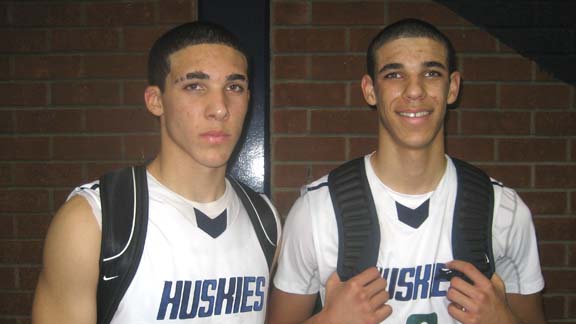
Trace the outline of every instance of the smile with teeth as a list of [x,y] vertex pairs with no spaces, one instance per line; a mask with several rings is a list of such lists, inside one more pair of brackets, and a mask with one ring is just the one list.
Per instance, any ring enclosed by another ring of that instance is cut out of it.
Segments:
[[431,114],[427,111],[421,111],[419,112],[399,112],[399,116],[400,115],[404,117],[414,118],[423,117]]

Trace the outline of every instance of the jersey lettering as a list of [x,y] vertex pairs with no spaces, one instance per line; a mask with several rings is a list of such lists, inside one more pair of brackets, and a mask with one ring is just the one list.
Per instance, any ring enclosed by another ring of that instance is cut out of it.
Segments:
[[399,301],[407,301],[419,299],[426,299],[434,297],[445,297],[448,286],[448,280],[438,275],[441,269],[445,268],[444,263],[436,263],[407,268],[388,268],[381,270],[381,276],[388,281],[388,291],[390,298]]
[[266,290],[266,277],[247,276],[245,277],[237,277],[213,279],[190,281],[165,281],[157,316],[157,320],[170,319],[181,319],[200,318],[227,314],[251,312],[258,312],[263,310]]

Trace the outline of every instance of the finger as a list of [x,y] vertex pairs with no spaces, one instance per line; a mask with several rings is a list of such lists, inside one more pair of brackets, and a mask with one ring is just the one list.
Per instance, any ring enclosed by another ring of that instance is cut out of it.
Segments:
[[501,297],[504,299],[506,298],[506,293],[505,284],[501,278],[495,273],[494,273],[490,281],[491,281],[492,284],[495,290],[499,295]]
[[369,302],[372,309],[378,309],[383,306],[388,302],[389,298],[389,294],[386,290],[382,290],[372,296]]
[[461,294],[467,297],[472,298],[476,298],[474,297],[478,294],[477,292],[477,288],[473,285],[463,279],[459,277],[453,277],[450,281],[450,289],[457,291]]
[[366,285],[364,286],[365,290],[365,291],[368,295],[371,298],[377,294],[381,293],[382,291],[386,291],[387,285],[387,281],[379,276],[379,277],[374,280],[370,282]]
[[391,315],[393,311],[392,307],[389,305],[385,305],[381,307],[374,312],[376,316],[377,320],[377,322],[381,322],[383,321]]
[[329,288],[339,284],[342,282],[337,272],[335,270],[329,277],[326,283],[326,287],[328,291],[329,289]]
[[503,281],[498,275],[499,274],[494,273],[491,279],[491,281],[496,290],[504,292],[505,290],[505,285]]
[[465,320],[467,316],[467,310],[463,307],[460,305],[456,303],[452,303],[448,305],[448,311],[449,315],[459,322],[465,322]]
[[460,260],[454,260],[447,263],[446,266],[450,269],[458,271],[465,275],[474,282],[475,285],[487,284],[488,280],[484,274],[478,270],[475,266],[470,263]]
[[469,296],[463,293],[459,290],[453,287],[450,287],[447,292],[447,299],[458,308],[461,309],[465,309],[469,310],[474,308],[474,300]]
[[379,278],[381,278],[380,274],[376,267],[371,267],[356,275],[349,280],[352,280],[356,283],[362,286],[364,286]]

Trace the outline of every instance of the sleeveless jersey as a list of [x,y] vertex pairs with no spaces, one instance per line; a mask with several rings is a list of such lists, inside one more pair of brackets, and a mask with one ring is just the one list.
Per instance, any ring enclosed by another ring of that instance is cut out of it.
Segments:
[[[384,322],[393,324],[448,323],[457,323],[447,312],[449,301],[445,296],[450,282],[437,275],[447,262],[453,259],[451,242],[452,220],[457,188],[456,169],[447,156],[447,167],[444,175],[437,187],[429,196],[428,217],[416,228],[399,220],[394,194],[375,175],[369,155],[365,157],[366,173],[373,196],[379,220],[381,239],[377,267],[388,283],[389,303],[393,310],[392,315]],[[277,288],[288,293],[303,294],[314,294],[319,291],[324,299],[326,280],[336,269],[338,254],[338,231],[327,182],[327,175],[303,188],[302,194],[291,209],[284,227],[282,249],[274,282]],[[539,263],[536,240],[530,213],[527,207],[513,190],[494,183],[495,198],[492,236],[496,273],[504,280],[507,293],[531,294],[540,291],[544,285]],[[428,195],[418,197],[414,200],[428,199]]]
[[[199,203],[187,200],[162,185],[148,173],[149,205],[149,221],[142,259],[135,275],[112,320],[111,324],[130,323],[157,323],[166,321],[182,323],[264,323],[270,280],[268,265],[248,215],[230,183],[226,179],[226,190],[222,197],[211,203]],[[98,181],[76,188],[72,195],[79,194],[87,199],[97,220],[101,225],[101,214]],[[226,227],[223,232],[210,234],[198,226],[196,213],[203,214],[202,224],[225,214]],[[277,213],[272,206],[277,221]],[[270,205],[269,200],[263,196]]]

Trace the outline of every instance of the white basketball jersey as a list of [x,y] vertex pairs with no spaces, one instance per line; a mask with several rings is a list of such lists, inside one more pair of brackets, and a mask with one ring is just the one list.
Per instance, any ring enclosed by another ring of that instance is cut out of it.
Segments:
[[[248,215],[235,191],[227,181],[224,195],[216,201],[204,204],[190,201],[169,190],[148,174],[149,202],[149,221],[143,255],[137,271],[112,320],[112,324],[173,322],[182,323],[264,323],[270,281],[268,265]],[[210,235],[198,226],[195,209],[212,219],[225,213],[226,226],[223,232]],[[101,225],[99,190],[95,182],[76,189],[72,194],[80,194],[88,200],[97,219]]]
[[[378,178],[371,167],[370,156],[365,156],[365,163],[367,176],[379,218],[381,241],[377,266],[388,283],[389,303],[393,310],[392,315],[384,322],[395,324],[415,324],[458,323],[446,312],[449,302],[445,296],[450,283],[445,279],[440,279],[437,274],[447,262],[453,259],[451,242],[452,222],[457,186],[456,170],[449,157],[445,174],[433,192],[416,198],[428,201],[428,217],[416,228],[400,220],[395,199],[399,194],[392,193]],[[274,282],[276,287],[288,293],[303,294],[313,294],[319,291],[324,299],[326,280],[336,269],[338,253],[338,231],[334,212],[325,176],[304,188],[301,196],[291,209],[284,228],[282,249]],[[503,279],[508,293],[530,294],[540,291],[544,286],[540,268],[534,231],[529,210],[513,190],[495,184],[495,211],[493,225],[493,243],[496,271]]]

